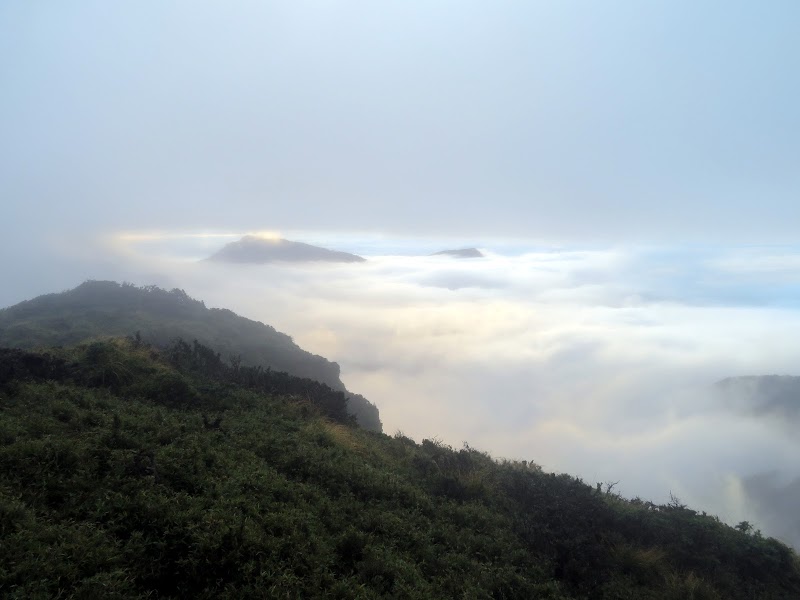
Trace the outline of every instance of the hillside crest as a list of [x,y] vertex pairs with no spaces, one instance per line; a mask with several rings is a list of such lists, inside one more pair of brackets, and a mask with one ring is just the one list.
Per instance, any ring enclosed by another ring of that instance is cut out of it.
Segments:
[[212,348],[227,360],[236,357],[245,366],[259,366],[320,382],[348,396],[349,409],[363,427],[377,431],[382,429],[377,407],[359,395],[350,393],[341,381],[339,365],[321,356],[310,353],[297,346],[290,337],[263,323],[242,317],[227,309],[207,308],[203,302],[189,297],[183,290],[175,289],[168,291],[155,286],[138,286],[110,281],[87,281],[75,288],[61,293],[44,295],[0,310],[0,346],[27,348],[74,345],[98,337],[128,336],[138,331],[147,342],[165,347],[175,339],[196,340]]

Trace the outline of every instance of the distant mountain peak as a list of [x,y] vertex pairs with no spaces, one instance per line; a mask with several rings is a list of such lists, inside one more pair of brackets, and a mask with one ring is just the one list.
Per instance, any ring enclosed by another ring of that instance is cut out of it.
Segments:
[[376,431],[382,431],[378,408],[362,396],[349,392],[341,381],[339,365],[321,356],[310,353],[296,345],[291,337],[266,324],[240,316],[227,309],[209,308],[180,289],[167,290],[154,286],[141,287],[109,281],[87,281],[73,289],[60,293],[41,296],[0,310],[0,347],[32,348],[50,346],[71,346],[100,338],[124,336],[139,332],[146,341],[157,346],[168,346],[174,339],[195,340],[226,357],[237,356],[244,366],[256,366],[318,382],[345,394],[348,399],[348,410],[355,415],[362,427]]
[[720,394],[739,409],[752,414],[761,415],[770,414],[780,416],[785,419],[796,420],[800,415],[800,376],[780,375],[761,375],[759,376],[744,376],[730,377],[717,382],[714,386],[715,391]]
[[205,260],[218,262],[262,264],[272,262],[364,262],[364,258],[350,253],[333,250],[300,242],[292,241],[280,238],[270,238],[251,235],[247,235],[237,241],[229,243]]
[[448,249],[434,253],[430,256],[449,256],[457,258],[481,258],[485,256],[481,251],[473,247],[468,248],[456,249]]

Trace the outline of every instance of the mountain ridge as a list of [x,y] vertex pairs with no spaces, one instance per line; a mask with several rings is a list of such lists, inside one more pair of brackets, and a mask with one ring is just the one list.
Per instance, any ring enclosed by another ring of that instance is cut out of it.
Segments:
[[450,256],[450,257],[463,259],[470,258],[481,258],[485,256],[480,250],[474,247],[469,247],[471,248],[448,249],[436,252],[429,256]]
[[55,294],[46,294],[0,310],[0,345],[30,349],[39,346],[73,345],[98,336],[126,336],[138,331],[145,341],[164,346],[176,338],[195,339],[221,353],[225,358],[238,357],[244,365],[264,367],[317,381],[348,395],[351,410],[362,426],[378,431],[382,430],[378,408],[362,396],[349,392],[341,381],[339,365],[321,356],[310,353],[297,346],[289,336],[278,331],[272,326],[240,316],[227,309],[207,308],[203,302],[192,298],[180,289],[164,290],[155,286],[140,287],[109,281],[87,281],[71,290]]
[[247,235],[237,241],[229,243],[219,250],[204,260],[214,262],[243,263],[261,264],[273,262],[334,262],[345,263],[364,262],[365,258],[353,254],[280,238],[267,238],[251,235]]
[[728,377],[715,383],[713,389],[722,396],[731,399],[738,404],[739,409],[755,415],[772,414],[791,419],[800,419],[800,376],[782,375],[750,375]]

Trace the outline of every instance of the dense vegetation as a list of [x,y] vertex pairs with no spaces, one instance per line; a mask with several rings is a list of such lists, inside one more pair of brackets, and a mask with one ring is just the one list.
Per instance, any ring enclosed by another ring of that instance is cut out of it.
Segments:
[[225,361],[204,345],[179,341],[159,351],[134,336],[41,352],[3,350],[0,361],[0,596],[11,598],[424,598],[795,599],[800,597],[799,558],[785,545],[688,509],[676,501],[664,506],[618,497],[566,475],[545,474],[533,463],[497,461],[468,446],[456,450],[433,440],[414,441],[400,434],[392,437],[358,428],[344,411],[344,396],[326,386]]
[[177,338],[197,341],[212,348],[226,358],[235,357],[245,366],[259,366],[320,382],[335,390],[345,392],[348,398],[348,410],[355,415],[362,427],[377,431],[382,431],[377,407],[362,396],[347,391],[340,379],[340,366],[320,356],[309,353],[297,346],[290,337],[265,324],[247,319],[225,309],[208,309],[203,302],[193,299],[180,289],[167,291],[154,286],[140,287],[108,281],[88,281],[72,290],[56,294],[49,294],[0,310],[0,346],[30,349],[41,347],[78,344],[101,336],[124,336],[139,330],[143,340],[163,347]]

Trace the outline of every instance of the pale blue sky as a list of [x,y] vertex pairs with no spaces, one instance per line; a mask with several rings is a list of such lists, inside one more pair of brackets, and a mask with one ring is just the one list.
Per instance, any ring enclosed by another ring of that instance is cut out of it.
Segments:
[[4,239],[62,228],[86,230],[227,227],[529,237],[556,242],[722,240],[728,243],[796,241],[800,184],[800,4],[793,1],[638,1],[458,2],[1,2],[0,7],[0,178]]

